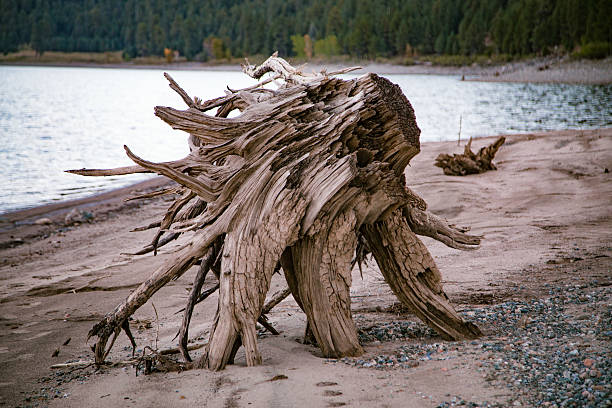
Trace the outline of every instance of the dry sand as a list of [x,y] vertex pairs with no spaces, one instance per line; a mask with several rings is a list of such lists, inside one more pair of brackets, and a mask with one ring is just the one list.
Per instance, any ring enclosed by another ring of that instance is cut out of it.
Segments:
[[[169,204],[162,198],[125,203],[121,199],[131,190],[146,190],[165,182],[155,179],[144,184],[116,191],[91,200],[3,215],[0,230],[0,406],[33,405],[67,407],[145,406],[276,407],[380,406],[395,407],[430,407],[459,396],[470,401],[509,405],[524,397],[509,390],[506,384],[487,375],[481,363],[491,356],[484,351],[462,353],[464,343],[448,343],[431,336],[365,343],[366,359],[396,350],[399,346],[443,343],[450,349],[458,347],[450,359],[419,360],[417,367],[388,369],[360,368],[320,357],[316,348],[299,343],[306,319],[290,296],[268,315],[281,336],[262,335],[259,342],[265,363],[258,367],[245,367],[243,353],[238,354],[236,365],[215,373],[201,370],[136,376],[133,367],[52,371],[51,364],[93,358],[86,342],[87,331],[164,261],[184,238],[163,248],[157,257],[124,255],[142,248],[153,236],[153,231],[129,232],[132,228],[155,221]],[[424,239],[443,274],[446,292],[459,311],[474,305],[489,305],[509,300],[543,298],[545,287],[596,281],[602,286],[611,285],[612,227],[612,181],[607,169],[612,169],[612,128],[589,131],[569,131],[509,136],[496,157],[497,171],[466,177],[447,177],[432,163],[439,152],[461,152],[455,142],[425,143],[406,172],[407,184],[427,200],[430,210],[456,224],[472,226],[472,232],[486,236],[480,249],[470,252],[455,251],[429,239]],[[183,306],[196,268],[161,290],[135,314],[131,324],[140,348],[148,345],[162,349],[173,347],[181,316],[174,313]],[[382,322],[413,321],[414,317],[392,306],[396,301],[375,267],[364,269],[363,280],[354,270],[352,294],[355,319],[360,330]],[[214,315],[216,300],[215,294],[196,308],[190,334],[198,342],[204,341]],[[108,359],[116,362],[130,357],[127,337],[121,335]],[[68,226],[62,221],[72,208],[92,213],[89,222]],[[483,327],[487,339],[504,340],[506,334],[496,326]],[[270,294],[283,287],[282,279],[276,276]],[[475,139],[474,149],[491,142],[492,138]],[[34,220],[49,217],[50,225],[35,225]]]

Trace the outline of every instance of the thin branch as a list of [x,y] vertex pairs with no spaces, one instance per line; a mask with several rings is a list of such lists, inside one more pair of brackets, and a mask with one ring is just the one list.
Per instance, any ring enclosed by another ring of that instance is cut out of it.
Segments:
[[410,228],[414,233],[419,235],[428,236],[437,240],[452,248],[463,250],[474,250],[479,248],[480,243],[482,236],[466,234],[464,230],[448,224],[445,220],[430,212],[421,210],[417,208],[410,208],[404,207],[403,214]]
[[124,145],[124,148],[128,157],[138,164],[165,176],[190,189],[208,202],[216,201],[217,196],[216,192],[208,189],[204,186],[202,182],[192,177],[188,176],[164,163],[153,163],[145,160],[133,154],[129,148]]
[[141,166],[124,166],[126,167],[121,167],[109,169],[86,169],[86,168],[70,170],[65,170],[65,172],[85,176],[108,176],[123,175],[141,173],[151,173],[152,171]]
[[161,221],[157,221],[144,226],[137,227],[131,230],[130,232],[138,232],[148,230],[153,228],[157,228],[161,225]]
[[291,292],[289,288],[287,288],[275,294],[271,300],[263,306],[261,314],[263,315],[267,314],[277,305],[291,294]]
[[[219,289],[219,283],[216,284],[216,285],[209,289],[201,293],[196,300],[194,304],[194,305],[199,303],[203,301],[208,297]],[[183,308],[174,313],[176,314],[180,313],[186,310],[186,308]]]
[[154,310],[156,319],[157,326],[155,342],[155,349],[159,348],[158,347],[159,329],[160,325],[159,324],[159,319],[158,315],[157,310],[153,302],[152,301],[152,306]]
[[137,346],[133,335],[130,328],[128,320],[125,320],[122,326],[123,331],[124,330],[130,341],[132,346],[132,357],[133,355],[134,357]]
[[[235,93],[254,90],[274,81],[282,78],[282,75],[278,74],[273,76],[272,76],[254,85],[244,88],[236,90],[233,89],[228,86],[227,88],[230,92]],[[269,90],[272,92],[274,91]]]
[[209,249],[195,277],[193,286],[188,299],[181,327],[179,333],[179,348],[183,357],[187,362],[191,362],[192,360],[187,350],[188,332],[193,310],[208,272],[213,265],[222,246],[218,239]]
[[122,253],[128,255],[143,255],[151,252],[164,246],[170,242],[177,239],[181,234],[177,232],[172,232],[167,235],[158,242],[156,246],[151,245],[151,244],[140,250],[134,253]]
[[154,249],[154,255],[157,255],[157,250],[158,242],[160,238],[168,227],[170,227],[176,215],[180,209],[195,197],[195,194],[191,191],[187,190],[182,197],[173,202],[169,209],[167,211],[160,225],[160,229],[154,238],[151,244]]
[[353,66],[355,67],[350,67],[341,69],[339,70],[328,72],[322,72],[322,74],[325,74],[329,76],[343,74],[354,71],[362,69],[362,67],[360,66]]
[[200,108],[194,101],[186,92],[183,88],[181,88],[178,84],[168,73],[164,72],[164,76],[169,82],[170,88],[174,90],[183,100],[190,108],[198,109],[199,110]]
[[157,197],[157,196],[173,194],[178,193],[180,189],[178,188],[166,188],[168,189],[164,189],[158,190],[148,193],[132,196],[125,199],[125,201],[129,201],[150,198]]

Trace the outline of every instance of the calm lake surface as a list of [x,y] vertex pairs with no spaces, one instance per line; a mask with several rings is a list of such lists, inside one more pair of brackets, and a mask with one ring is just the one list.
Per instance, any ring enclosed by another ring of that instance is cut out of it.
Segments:
[[[167,85],[161,69],[126,69],[27,67],[0,66],[0,213],[68,199],[78,198],[136,182],[149,177],[144,175],[98,178],[80,176],[64,173],[65,169],[90,168],[107,168],[134,164],[124,155],[123,144],[128,145],[135,154],[152,161],[162,161],[180,158],[187,154],[187,134],[173,130],[153,114],[153,106],[162,105],[184,109],[184,103]],[[456,140],[461,118],[461,138],[546,130],[599,128],[612,126],[612,86],[462,82],[455,76],[421,75],[385,75],[392,81],[399,84],[414,107],[418,124],[422,131],[421,141]],[[169,71],[175,80],[191,95],[207,99],[223,95],[226,84],[235,89],[256,83],[240,72],[202,71]]]

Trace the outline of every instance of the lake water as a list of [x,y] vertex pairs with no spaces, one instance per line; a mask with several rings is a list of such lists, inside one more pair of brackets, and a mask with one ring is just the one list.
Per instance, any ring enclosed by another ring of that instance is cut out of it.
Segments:
[[[124,155],[123,144],[128,145],[135,154],[153,162],[182,158],[187,152],[186,134],[172,129],[153,115],[153,106],[162,105],[184,109],[184,103],[168,86],[161,70],[149,69],[58,68],[52,67],[14,67],[0,66],[0,213],[57,201],[77,198],[130,184],[148,177],[143,175],[98,178],[80,176],[64,173],[65,169],[88,168],[107,168],[134,164]],[[612,86],[464,82],[453,76],[421,75],[385,75],[392,81],[399,84],[414,107],[418,124],[422,131],[421,141],[456,140],[461,121],[461,138],[546,130],[612,127]],[[175,80],[191,95],[205,99],[222,96],[226,85],[236,89],[256,83],[240,72],[200,71],[169,71]]]

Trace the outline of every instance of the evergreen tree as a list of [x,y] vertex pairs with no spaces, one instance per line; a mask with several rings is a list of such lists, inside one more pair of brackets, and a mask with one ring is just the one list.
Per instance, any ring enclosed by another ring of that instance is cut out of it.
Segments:
[[[270,53],[277,50],[284,56],[298,55],[291,37],[309,35],[316,52],[317,46],[321,53],[338,52],[359,57],[400,56],[417,53],[476,54],[493,52],[511,54],[544,54],[559,48],[570,51],[589,44],[597,44],[609,54],[612,41],[612,0],[602,0],[224,0],[0,0],[0,51],[6,53],[28,44],[39,53],[49,50],[68,51],[100,51],[123,50],[126,56],[147,55],[162,55],[165,48],[176,50],[189,58],[203,58],[203,40],[214,37],[221,39],[228,53],[235,56]],[[327,41],[335,35],[335,43],[331,49]]]

